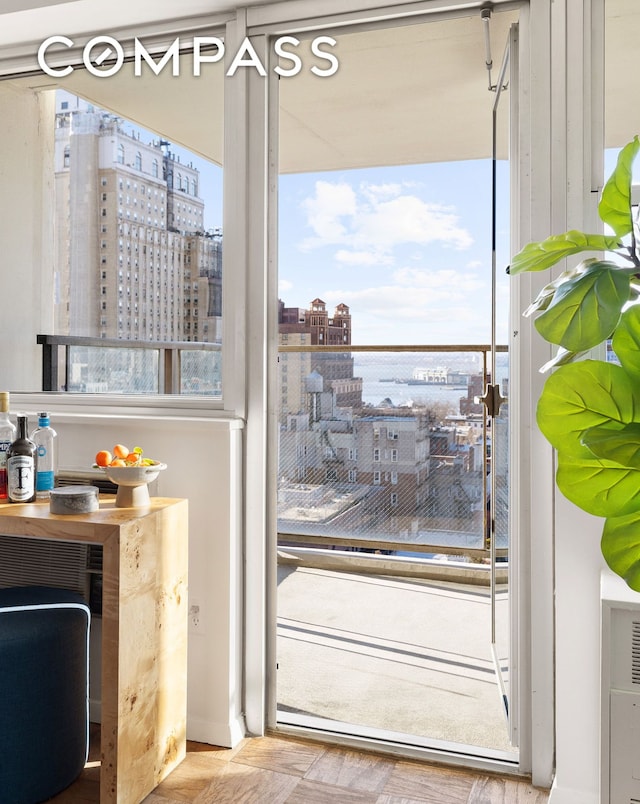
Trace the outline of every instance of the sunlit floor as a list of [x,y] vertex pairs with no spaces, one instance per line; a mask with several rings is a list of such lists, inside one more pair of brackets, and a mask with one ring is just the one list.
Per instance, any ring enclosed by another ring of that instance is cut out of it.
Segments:
[[[508,752],[515,758],[508,739],[507,726],[490,647],[490,597],[487,587],[329,571],[321,569],[284,566],[279,568],[278,609],[278,704],[280,720],[307,721],[308,716],[417,737],[416,744],[442,741],[478,747],[486,756]],[[508,605],[506,591],[497,594],[497,612],[505,617]],[[506,652],[500,652],[500,665],[507,667]]]
[[[343,804],[392,804],[397,801],[417,804],[547,804],[547,792],[533,788],[527,780],[461,769],[448,768],[324,744],[274,736],[265,737],[246,739],[232,750],[198,743],[188,743],[186,759],[144,800],[143,804],[309,804]],[[50,804],[95,804],[99,803],[99,728],[94,726],[90,761],[80,777],[66,790],[50,800]]]

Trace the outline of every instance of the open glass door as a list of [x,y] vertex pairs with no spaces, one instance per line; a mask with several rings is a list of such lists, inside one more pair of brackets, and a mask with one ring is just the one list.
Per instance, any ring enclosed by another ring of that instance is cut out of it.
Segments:
[[[507,574],[507,407],[487,418],[475,397],[494,382],[506,397],[507,329],[502,320],[508,288],[497,276],[508,246],[508,163],[492,159],[491,119],[498,101],[485,87],[482,58],[482,25],[477,13],[339,32],[340,69],[329,81],[279,81],[278,299],[277,682],[274,711],[277,728],[300,729],[340,740],[364,739],[446,754],[449,759],[517,763],[503,715],[509,659],[501,636],[510,632]],[[495,13],[495,40],[503,42],[518,13]],[[492,168],[497,169],[503,216],[492,220]],[[379,54],[385,47],[393,59],[394,71],[380,70]],[[506,237],[504,256],[495,246]]]
[[508,343],[507,326],[509,316],[505,269],[509,259],[509,225],[510,205],[509,159],[511,99],[516,97],[517,25],[510,30],[499,74],[494,88],[495,94],[492,116],[492,189],[491,252],[492,290],[490,379],[483,399],[488,420],[487,457],[488,479],[487,504],[487,544],[490,556],[491,648],[504,713],[510,727],[511,742],[515,744],[515,731],[511,716],[512,687],[510,683],[513,671],[511,660],[512,582],[515,576],[510,560],[509,474],[509,412],[508,408],[509,364],[508,347],[499,345]]

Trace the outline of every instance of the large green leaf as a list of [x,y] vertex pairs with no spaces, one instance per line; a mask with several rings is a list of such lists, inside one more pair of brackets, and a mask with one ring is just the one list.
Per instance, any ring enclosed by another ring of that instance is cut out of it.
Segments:
[[599,426],[586,431],[581,442],[598,458],[615,462],[626,468],[640,469],[640,424],[635,422],[616,429],[606,426]]
[[554,280],[550,282],[542,288],[536,298],[523,314],[524,317],[529,317],[535,312],[540,312],[547,309],[551,303],[556,292],[561,285],[573,279],[586,271],[590,264],[596,260],[593,259],[585,259],[573,268],[563,272]]
[[611,461],[602,460],[590,455],[589,451],[585,447],[581,455],[558,453],[558,467],[556,475],[556,482],[562,493],[572,502],[587,512],[602,517],[626,515],[640,510],[640,470],[621,466]]
[[569,256],[586,251],[613,251],[621,246],[618,237],[595,234],[586,234],[576,230],[572,230],[563,234],[551,236],[544,241],[528,243],[513,259],[509,267],[509,274],[513,275],[528,271],[540,271],[550,267]]
[[588,349],[580,352],[574,352],[567,350],[559,346],[555,356],[542,366],[539,370],[541,373],[545,373],[551,369],[559,366],[574,362],[578,360],[588,353]]
[[632,380],[621,366],[603,361],[584,360],[559,367],[547,380],[537,406],[537,421],[542,432],[557,450],[583,456],[585,448],[581,444],[582,435],[588,430],[599,425],[623,426],[635,420],[636,402]]
[[604,187],[599,205],[599,214],[602,220],[611,227],[618,237],[623,237],[632,231],[633,225],[631,210],[631,195],[632,165],[640,147],[639,136],[635,136],[633,140],[624,147],[618,157],[616,168]]
[[535,325],[542,336],[547,340],[575,352],[587,350],[599,344],[610,336],[620,319],[622,308],[629,299],[631,272],[607,261],[596,261],[583,273],[564,283],[559,287],[548,309],[537,318]]
[[640,305],[633,304],[624,311],[612,339],[612,347],[621,363],[630,374],[638,376],[638,383],[640,387]]
[[601,542],[601,551],[609,567],[617,574],[625,580],[630,587],[636,591],[640,591],[640,513],[606,519]]

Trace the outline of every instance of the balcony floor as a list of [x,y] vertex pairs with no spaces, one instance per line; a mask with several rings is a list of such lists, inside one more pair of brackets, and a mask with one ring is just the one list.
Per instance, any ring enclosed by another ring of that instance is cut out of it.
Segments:
[[[301,721],[313,717],[411,736],[407,741],[417,745],[453,743],[479,747],[478,754],[488,756],[509,752],[512,760],[515,756],[509,742],[490,646],[490,599],[488,587],[431,580],[346,573],[306,567],[279,566],[278,603],[278,698],[279,720],[285,721],[290,713]],[[507,616],[507,595],[505,590],[497,595],[497,613]]]

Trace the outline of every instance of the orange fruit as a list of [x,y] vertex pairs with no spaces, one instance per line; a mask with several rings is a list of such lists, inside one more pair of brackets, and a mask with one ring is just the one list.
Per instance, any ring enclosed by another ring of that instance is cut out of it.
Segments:
[[140,463],[141,457],[139,453],[131,452],[133,453],[129,453],[125,460],[126,460],[127,465],[136,465]]
[[113,449],[113,453],[116,458],[126,459],[129,454],[129,448],[121,444],[116,444]]
[[121,458],[114,458],[109,465],[112,467],[122,467],[126,466],[126,465],[125,461]]
[[100,450],[96,455],[95,459],[95,463],[99,466],[104,467],[110,465],[112,460],[112,456],[110,452],[106,450]]

